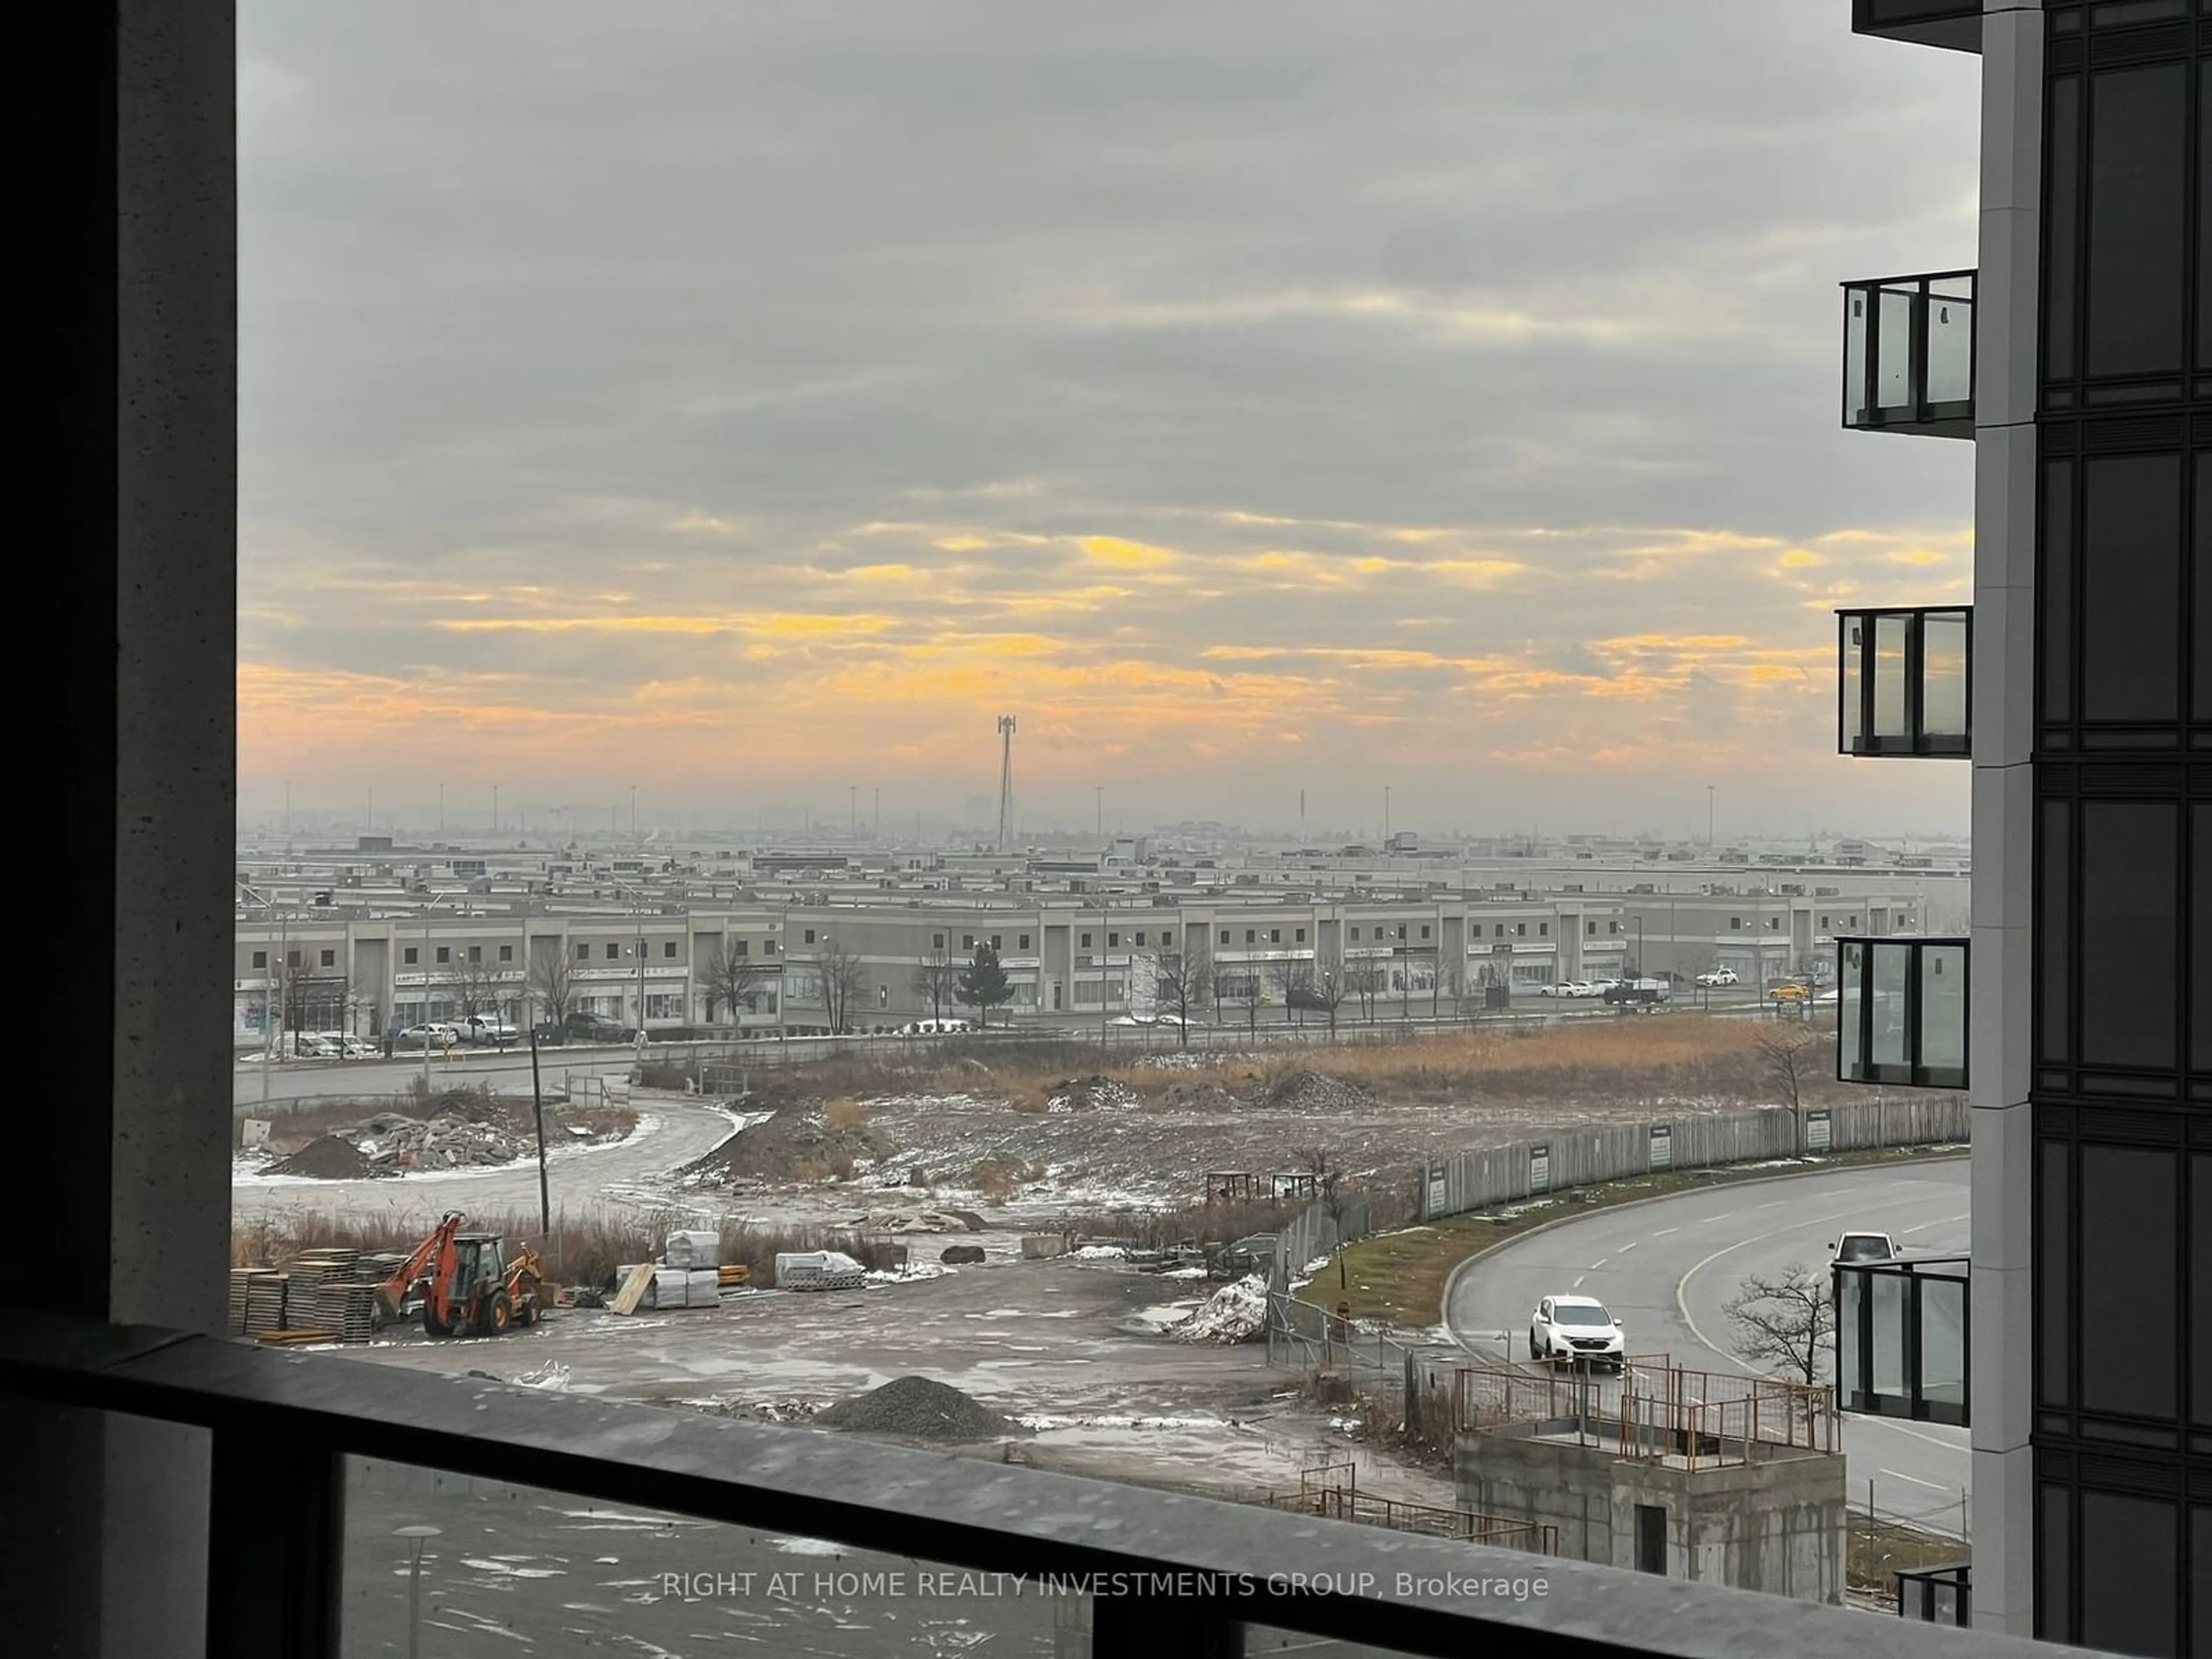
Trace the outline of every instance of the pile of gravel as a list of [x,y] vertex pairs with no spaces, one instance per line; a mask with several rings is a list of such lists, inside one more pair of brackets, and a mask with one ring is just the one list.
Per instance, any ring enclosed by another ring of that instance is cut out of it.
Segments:
[[814,1422],[841,1430],[951,1443],[970,1443],[1029,1434],[1033,1431],[995,1413],[957,1388],[916,1376],[900,1377],[869,1393],[829,1407],[815,1415]]
[[390,1172],[374,1166],[353,1143],[337,1135],[325,1135],[307,1144],[293,1155],[269,1165],[266,1173],[332,1180],[358,1179]]
[[1269,1090],[1266,1103],[1271,1109],[1294,1111],[1340,1112],[1361,1110],[1374,1104],[1375,1096],[1363,1085],[1308,1070],[1300,1070],[1280,1080]]

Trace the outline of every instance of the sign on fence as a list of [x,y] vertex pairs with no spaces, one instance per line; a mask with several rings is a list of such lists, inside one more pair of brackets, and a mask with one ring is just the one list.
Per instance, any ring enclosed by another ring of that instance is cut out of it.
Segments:
[[1429,1163],[1426,1177],[1427,1194],[1425,1213],[1431,1218],[1446,1214],[1448,1204],[1447,1166],[1441,1159]]
[[1803,1152],[1808,1155],[1826,1154],[1831,1149],[1832,1142],[1832,1121],[1831,1112],[1826,1109],[1808,1111],[1804,1119],[1804,1138]]
[[1551,1150],[1548,1142],[1532,1145],[1530,1151],[1529,1192],[1533,1195],[1547,1194],[1550,1189],[1550,1165]]
[[1668,1124],[1653,1124],[1650,1130],[1649,1168],[1655,1172],[1672,1169],[1673,1160],[1672,1126]]

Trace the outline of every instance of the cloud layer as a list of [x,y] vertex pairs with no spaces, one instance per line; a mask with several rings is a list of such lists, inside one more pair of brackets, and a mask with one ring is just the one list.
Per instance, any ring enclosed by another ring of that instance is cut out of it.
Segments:
[[516,793],[613,799],[630,782],[697,811],[842,803],[848,784],[882,788],[887,812],[943,811],[996,786],[994,716],[1015,712],[1025,816],[1087,823],[1097,785],[1135,822],[1191,816],[1289,823],[1303,787],[1320,823],[1364,823],[1387,782],[1403,823],[1701,828],[1707,781],[1728,789],[1745,827],[1942,825],[1962,815],[1962,769],[1851,766],[1832,749],[1833,605],[1964,598],[1971,550],[1969,447],[1850,437],[1836,430],[1839,279],[1972,263],[1975,60],[1853,40],[1840,10],[1717,0],[1696,7],[1339,6],[1059,8],[1007,3],[329,11],[258,3],[242,15],[242,765],[249,803],[292,778],[296,799],[427,798],[438,780],[501,776]]

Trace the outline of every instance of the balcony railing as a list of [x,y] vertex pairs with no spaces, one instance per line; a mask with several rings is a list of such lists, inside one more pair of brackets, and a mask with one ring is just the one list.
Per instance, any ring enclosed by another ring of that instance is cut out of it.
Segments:
[[[1021,1650],[1103,1659],[1224,1659],[1246,1651],[1246,1635],[1322,1637],[1405,1655],[1521,1654],[1571,1659],[1717,1659],[1724,1653],[1859,1659],[1873,1650],[1909,1659],[2051,1659],[2061,1649],[1905,1621],[1604,1566],[696,1413],[607,1401],[479,1379],[434,1376],[168,1331],[19,1312],[0,1327],[0,1391],[18,1425],[34,1413],[118,1413],[208,1431],[199,1472],[207,1521],[206,1652],[325,1658],[340,1649],[396,1650],[442,1588],[427,1574],[459,1575],[465,1595],[525,1557],[497,1540],[510,1532],[539,1541],[584,1527],[630,1590],[558,1613],[624,1641],[665,1631],[689,1652],[708,1599],[753,1600],[715,1617],[796,1638],[811,1595],[870,1599],[878,1620],[826,1625],[808,1652],[886,1653],[880,1617],[957,1618],[967,1640],[1018,1628]],[[11,1457],[17,1506],[32,1514],[104,1479],[101,1463]],[[501,1579],[561,1578],[593,1552],[563,1536],[545,1566],[517,1568]],[[20,1546],[53,1553],[63,1533],[48,1528]],[[987,1580],[978,1601],[953,1574]],[[450,1618],[434,1650],[450,1652]],[[830,1568],[838,1585],[810,1590]],[[536,1498],[496,1501],[516,1486]],[[527,1618],[519,1601],[501,1625]]]
[[1839,1401],[1847,1411],[1961,1425],[1969,1424],[1971,1284],[1968,1257],[1954,1256],[1835,1265],[1832,1271],[1835,1299],[1835,1372]]
[[1967,1088],[1969,948],[1965,939],[1839,938],[1838,1078],[1847,1082],[1945,1089]]
[[1838,611],[1838,752],[1856,757],[1967,757],[1971,742],[1972,609],[1955,607]]
[[1844,283],[1845,317],[1843,423],[1847,428],[1964,438],[1972,438],[1975,354],[1975,271],[1972,270]]
[[1983,0],[1852,0],[1852,27],[1855,33],[1954,50],[1979,52],[1982,35]]

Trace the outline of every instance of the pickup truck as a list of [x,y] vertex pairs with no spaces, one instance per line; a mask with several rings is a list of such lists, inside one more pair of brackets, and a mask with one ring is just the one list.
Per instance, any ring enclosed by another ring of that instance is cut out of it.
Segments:
[[1639,978],[1620,981],[1609,986],[1603,994],[1604,1002],[1618,1009],[1655,1006],[1668,1000],[1671,994],[1671,988],[1667,981],[1653,978]]

